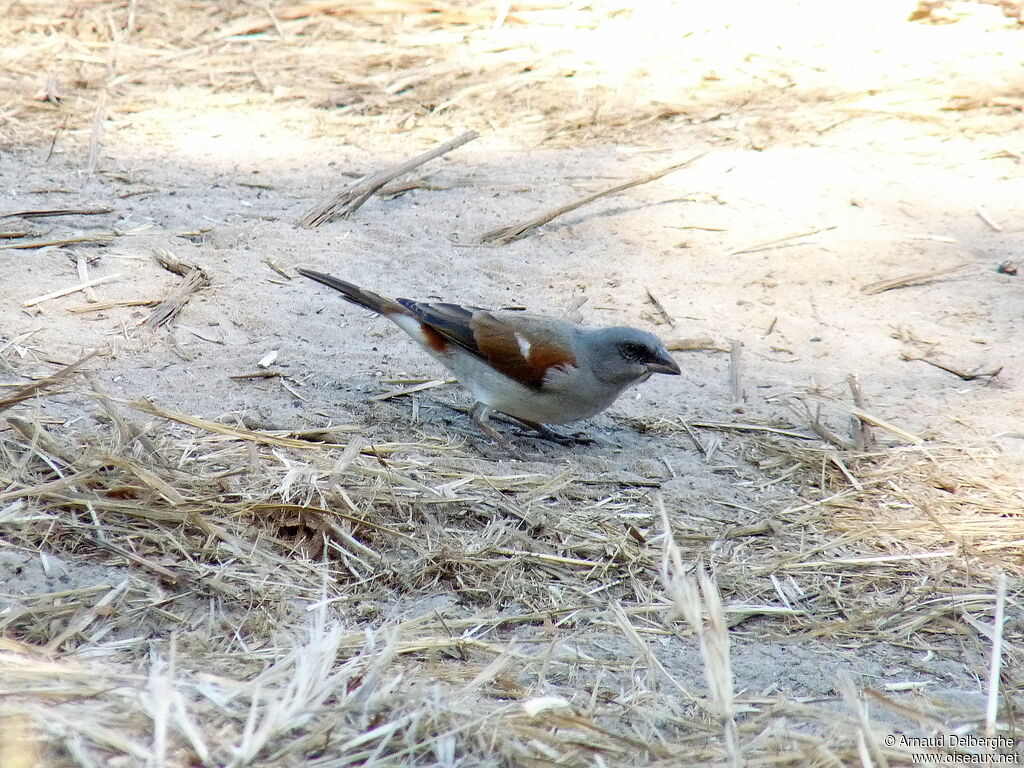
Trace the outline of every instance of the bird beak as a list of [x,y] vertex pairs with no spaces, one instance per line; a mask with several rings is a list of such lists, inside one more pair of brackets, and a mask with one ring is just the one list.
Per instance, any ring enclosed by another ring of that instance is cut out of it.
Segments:
[[660,373],[672,375],[680,375],[681,371],[678,364],[666,350],[661,350],[657,359],[646,362],[646,367],[649,373]]

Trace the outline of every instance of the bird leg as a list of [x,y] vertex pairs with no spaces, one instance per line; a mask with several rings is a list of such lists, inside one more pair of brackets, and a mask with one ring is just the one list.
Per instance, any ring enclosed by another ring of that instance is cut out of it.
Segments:
[[471,408],[469,412],[470,417],[474,424],[485,434],[493,440],[500,446],[507,450],[518,459],[523,460],[524,456],[512,443],[508,438],[489,424],[488,420],[493,410],[484,403],[477,401]]
[[536,431],[539,437],[564,446],[579,445],[591,445],[597,442],[580,432],[573,435],[566,435],[550,428],[541,423],[517,417],[512,417],[527,428]]

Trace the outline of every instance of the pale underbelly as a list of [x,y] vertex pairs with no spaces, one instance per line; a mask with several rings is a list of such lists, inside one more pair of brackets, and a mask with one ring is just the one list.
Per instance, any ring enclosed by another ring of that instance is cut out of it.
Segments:
[[478,359],[466,356],[451,367],[456,377],[473,395],[477,400],[496,410],[511,416],[530,421],[551,424],[561,424],[588,418],[604,410],[614,401],[621,391],[602,391],[597,385],[575,391],[563,388],[541,391],[522,385],[496,371]]

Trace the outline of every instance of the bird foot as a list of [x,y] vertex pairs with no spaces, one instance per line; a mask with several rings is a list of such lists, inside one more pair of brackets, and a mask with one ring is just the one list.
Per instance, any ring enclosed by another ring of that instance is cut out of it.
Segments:
[[517,419],[526,429],[530,430],[536,434],[525,432],[520,433],[528,436],[537,437],[563,446],[594,445],[597,441],[582,432],[576,432],[570,435],[559,432],[541,423]]
[[477,402],[469,410],[470,419],[476,427],[500,447],[517,459],[522,460],[526,459],[521,450],[510,441],[508,437],[493,427],[489,421],[492,414],[522,428],[516,433],[525,437],[545,440],[565,447],[601,445],[601,441],[591,437],[582,431],[571,434],[564,434],[541,423],[510,416],[499,412],[497,413],[483,403]]

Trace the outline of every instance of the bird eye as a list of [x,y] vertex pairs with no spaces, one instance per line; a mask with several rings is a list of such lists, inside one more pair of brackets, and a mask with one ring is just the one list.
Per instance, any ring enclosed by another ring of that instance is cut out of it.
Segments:
[[623,357],[629,360],[638,361],[643,359],[645,351],[643,346],[635,342],[626,342],[620,347]]

